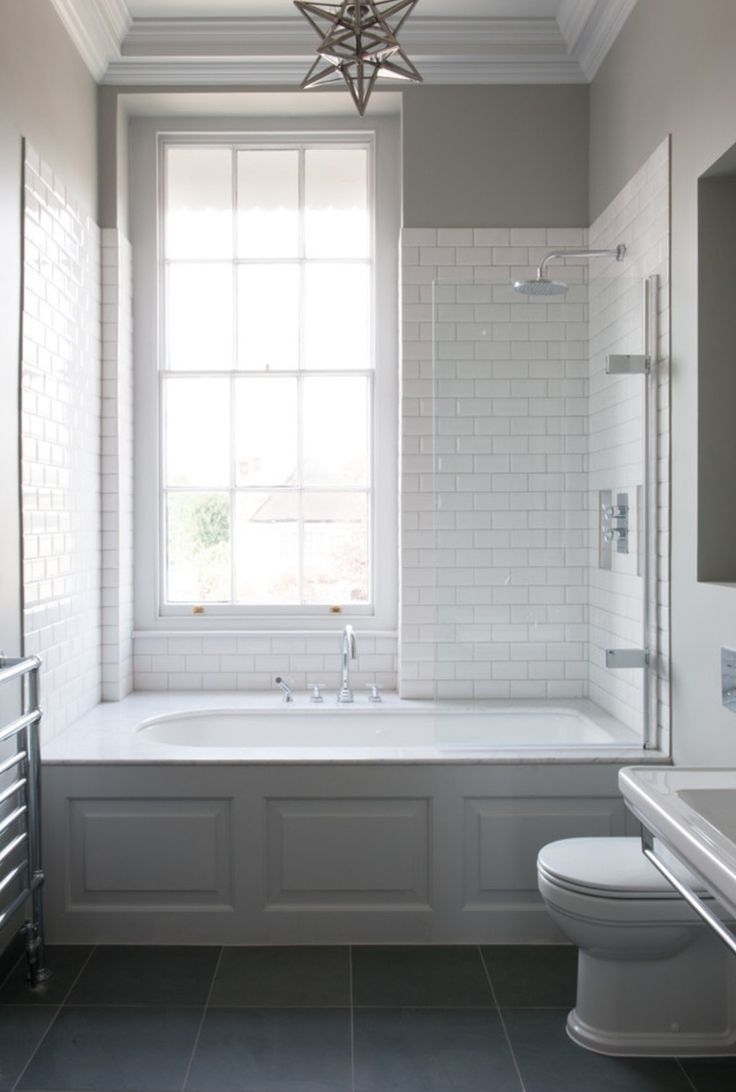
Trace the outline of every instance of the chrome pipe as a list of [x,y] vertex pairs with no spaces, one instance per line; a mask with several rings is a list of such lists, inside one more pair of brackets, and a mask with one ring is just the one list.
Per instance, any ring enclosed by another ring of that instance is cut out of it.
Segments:
[[37,671],[41,664],[41,660],[35,656],[30,657],[16,658],[0,657],[0,685],[13,679],[20,678],[31,672]]
[[15,809],[0,821],[0,834],[1,834],[26,814],[27,808],[25,804],[22,804]]
[[4,803],[7,800],[26,786],[27,782],[26,778],[22,777],[17,780],[0,793],[0,804]]
[[34,717],[27,730],[26,743],[28,754],[28,781],[27,798],[28,814],[27,827],[29,835],[29,885],[32,893],[33,919],[26,927],[25,937],[30,979],[33,986],[39,981],[45,980],[51,975],[45,964],[44,939],[44,914],[42,888],[44,877],[42,866],[41,825],[41,766],[39,724],[41,716],[39,676],[40,660],[27,677],[25,687],[26,714]]
[[25,857],[20,862],[0,880],[0,893],[7,887],[23,872],[28,868],[29,860]]
[[41,715],[40,711],[37,710],[33,712],[27,712],[0,731],[0,743],[4,742],[25,729],[29,727],[40,719]]
[[27,754],[25,750],[20,750],[11,755],[10,757],[0,764],[0,776],[11,770],[14,766],[19,765],[27,759]]
[[614,248],[600,249],[574,248],[566,248],[549,252],[542,260],[537,271],[537,279],[543,279],[545,274],[545,267],[550,260],[561,258],[579,258],[612,257],[617,261],[622,261],[626,252],[626,246],[621,244]]
[[18,835],[1,850],[0,851],[0,864],[8,857],[12,856],[13,852],[28,841],[28,835],[26,831],[24,831]]
[[643,279],[643,294],[644,352],[648,362],[644,377],[643,416],[643,449],[642,500],[643,516],[642,539],[642,576],[643,582],[642,637],[646,658],[642,692],[643,714],[643,749],[654,749],[658,748],[658,699],[656,682],[658,675],[658,643],[656,631],[656,560],[653,556],[656,540],[657,479],[658,475],[656,441],[656,371],[657,349],[656,306],[658,279],[656,274]]
[[681,881],[671,871],[656,855],[653,848],[653,835],[642,825],[641,836],[642,850],[643,854],[690,906],[694,911],[712,930],[733,954],[736,954],[736,938],[713,911],[704,902],[697,894],[692,891]]

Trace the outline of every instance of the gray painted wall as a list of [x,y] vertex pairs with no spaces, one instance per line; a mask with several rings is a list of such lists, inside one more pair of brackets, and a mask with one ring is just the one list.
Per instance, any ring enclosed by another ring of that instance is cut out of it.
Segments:
[[9,0],[0,6],[0,219],[0,406],[0,647],[10,656],[18,653],[21,641],[20,562],[18,484],[18,387],[21,285],[21,140],[25,135],[44,159],[63,175],[80,202],[96,214],[96,86],[48,0]]
[[584,85],[540,86],[493,86],[408,88],[404,93],[403,118],[404,223],[406,227],[525,226],[569,227],[588,223],[588,87]]
[[[736,590],[728,586],[697,583],[697,419],[698,373],[697,180],[736,140],[736,4],[731,0],[639,0],[591,88],[591,211],[596,216],[667,133],[672,132],[672,568],[673,738],[675,761],[685,764],[736,764],[736,717],[720,705],[719,650],[722,644],[736,645]],[[732,479],[735,467],[728,466],[721,471]]]

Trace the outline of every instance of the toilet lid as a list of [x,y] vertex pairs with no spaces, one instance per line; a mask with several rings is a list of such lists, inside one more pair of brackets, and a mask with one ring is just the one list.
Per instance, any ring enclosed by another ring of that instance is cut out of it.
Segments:
[[[660,898],[679,897],[676,891],[642,853],[640,839],[632,837],[569,838],[543,846],[538,856],[538,868],[553,882],[589,893],[609,897]],[[693,891],[706,895],[702,882],[672,856],[661,844],[657,844],[657,854],[672,872]]]

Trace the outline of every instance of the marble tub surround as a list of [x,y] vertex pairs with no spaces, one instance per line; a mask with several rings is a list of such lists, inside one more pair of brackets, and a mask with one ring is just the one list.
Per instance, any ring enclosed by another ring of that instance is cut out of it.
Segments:
[[[585,699],[562,702],[457,702],[407,701],[390,692],[383,694],[380,706],[370,704],[366,695],[357,697],[353,706],[336,705],[334,692],[326,691],[323,705],[312,705],[306,692],[294,693],[294,702],[284,707],[277,692],[135,692],[119,703],[101,703],[44,748],[44,762],[47,766],[63,763],[117,763],[280,762],[430,762],[441,763],[598,761],[612,763],[662,759],[656,752],[643,752],[635,735],[621,723]],[[230,718],[241,714],[258,722],[264,739],[253,745],[252,733],[244,731],[245,745],[193,746],[164,743],[138,728],[154,720],[219,712]],[[512,725],[501,740],[497,730],[485,745],[481,728],[474,726],[485,717],[504,719],[504,714],[519,717],[540,718],[539,737],[531,741],[528,728],[515,744]],[[580,723],[580,742],[545,742],[544,717],[555,718]],[[330,742],[310,738],[309,718],[319,718],[321,728],[326,717],[339,727]],[[304,744],[277,742],[285,717],[290,724],[304,724]],[[462,716],[470,718],[471,726],[467,740],[463,735]],[[377,743],[376,732],[384,736]]]

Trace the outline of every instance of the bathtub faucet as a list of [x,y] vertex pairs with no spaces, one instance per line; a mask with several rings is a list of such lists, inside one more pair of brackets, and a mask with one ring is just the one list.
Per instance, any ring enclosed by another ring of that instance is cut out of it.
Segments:
[[281,689],[283,695],[282,699],[282,703],[289,703],[293,702],[293,698],[291,689],[287,682],[282,677],[278,676],[274,679],[275,684]]
[[357,650],[355,634],[352,625],[347,624],[342,635],[341,658],[341,685],[337,697],[338,703],[352,703],[354,699],[352,690],[349,683],[349,661],[356,658]]

